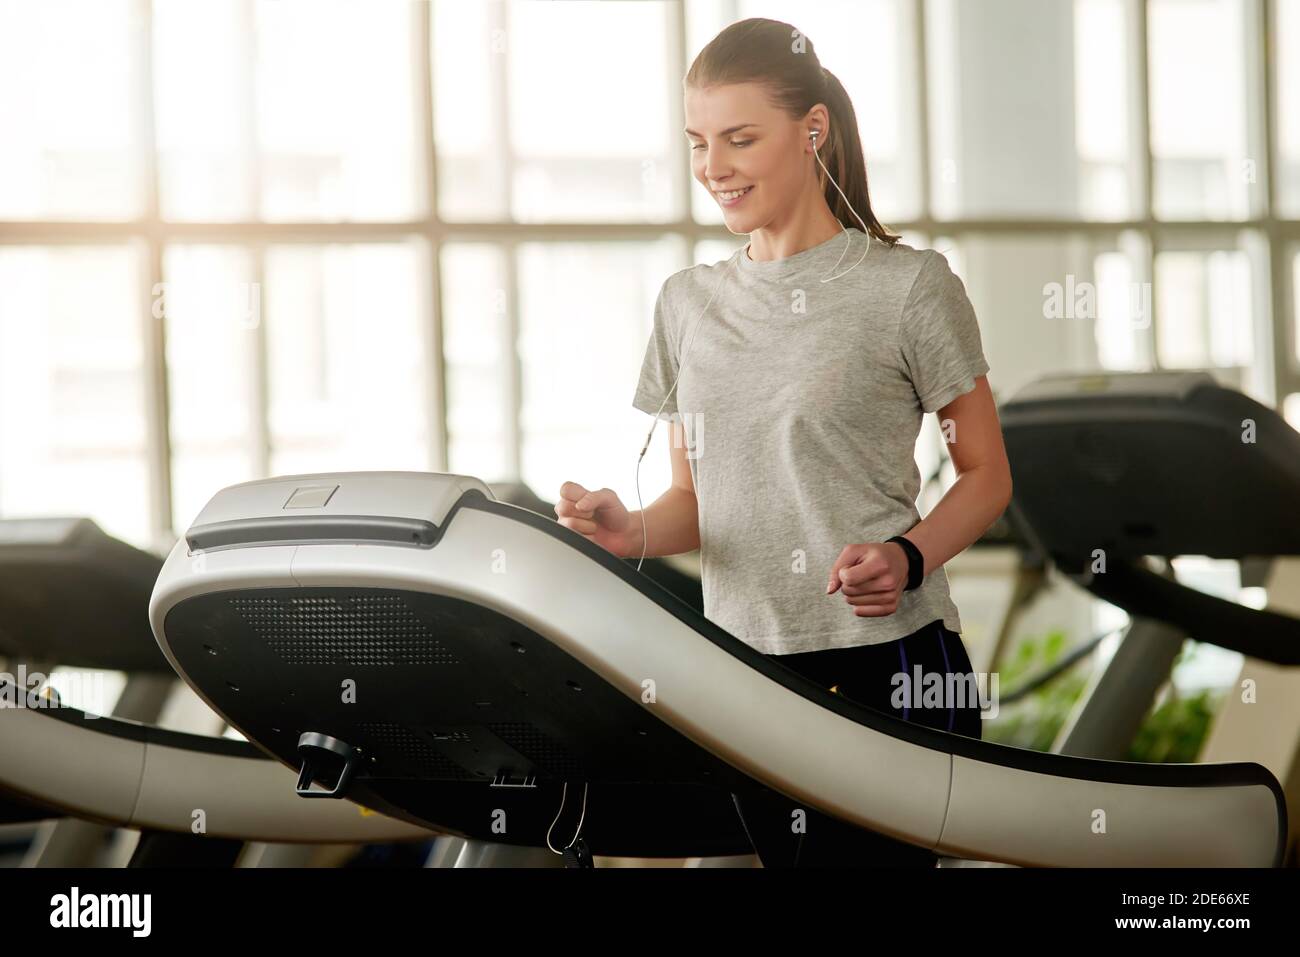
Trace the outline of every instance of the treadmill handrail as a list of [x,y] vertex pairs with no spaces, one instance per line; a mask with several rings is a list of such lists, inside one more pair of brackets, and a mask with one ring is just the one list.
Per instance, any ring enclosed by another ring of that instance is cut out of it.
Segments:
[[[53,706],[0,708],[0,721],[16,720],[0,739],[0,791],[43,808],[116,826],[192,832],[192,811],[204,808],[210,835],[248,840],[318,843],[423,839],[434,834],[429,828],[349,804],[304,809],[292,791],[293,777],[280,761],[251,742],[171,730],[118,718],[92,716],[78,708]],[[87,748],[90,762],[102,765],[92,788],[76,777],[86,769],[69,767],[59,756]],[[223,795],[211,789],[227,785],[233,776],[243,785]],[[22,690],[16,684],[0,679],[0,690]],[[35,723],[23,720],[30,711],[44,719]],[[34,754],[42,755],[37,770],[31,770]]]
[[[28,707],[23,709],[36,711],[58,720],[83,727],[87,730],[129,740],[156,744],[184,750],[242,758],[265,760],[278,760],[251,741],[173,730],[133,720],[95,714],[70,706],[51,702],[35,708]],[[12,695],[29,696],[29,690],[24,690],[16,683],[0,677],[0,699]]]
[[1072,576],[1083,587],[1098,597],[1136,616],[1154,619],[1172,624],[1195,641],[1219,646],[1255,658],[1286,666],[1300,665],[1300,619],[1269,609],[1257,609],[1205,593],[1158,574],[1133,562],[1115,560],[1105,573]]
[[1054,776],[1111,783],[1173,787],[1196,787],[1234,785],[1265,785],[1272,793],[1277,814],[1274,866],[1281,866],[1288,840],[1288,815],[1285,795],[1276,777],[1264,766],[1251,762],[1212,764],[1155,764],[1116,761],[1046,753],[987,742],[918,725],[865,707],[824,688],[736,638],[601,546],[559,522],[518,507],[492,500],[472,488],[461,495],[446,515],[444,528],[450,525],[461,506],[511,518],[571,544],[723,650],[793,692],[854,722],[916,745],[971,760]]
[[1124,784],[1183,786],[1265,784],[1281,799],[1283,792],[1274,775],[1262,766],[1248,761],[1219,764],[1155,764],[1115,761],[1047,753],[982,741],[925,727],[864,706],[833,693],[744,643],[612,554],[572,529],[522,508],[487,499],[476,490],[468,490],[454,503],[443,525],[448,527],[461,507],[489,512],[519,521],[573,545],[707,639],[762,674],[816,704],[874,730],[937,751],[1039,773]]
[[308,517],[284,517],[276,516],[217,522],[194,526],[186,533],[186,541],[192,553],[258,544],[273,545],[337,542],[372,542],[429,548],[436,544],[441,534],[439,526],[427,520],[381,516],[351,515],[316,515]]

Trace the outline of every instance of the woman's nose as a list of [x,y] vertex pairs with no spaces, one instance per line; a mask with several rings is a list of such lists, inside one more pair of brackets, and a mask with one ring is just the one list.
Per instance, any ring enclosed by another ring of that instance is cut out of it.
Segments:
[[711,188],[716,184],[722,184],[732,171],[729,166],[717,158],[717,154],[715,153],[705,159],[704,174]]

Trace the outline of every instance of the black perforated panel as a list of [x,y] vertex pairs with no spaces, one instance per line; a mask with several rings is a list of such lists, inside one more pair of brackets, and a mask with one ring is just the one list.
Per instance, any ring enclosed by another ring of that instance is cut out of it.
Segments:
[[420,779],[431,777],[446,780],[474,780],[475,776],[436,750],[433,744],[405,727],[389,722],[363,722],[358,724],[354,743],[375,759],[369,769],[370,773],[395,778],[407,777]]
[[330,596],[278,598],[264,596],[228,599],[251,629],[285,662],[293,664],[348,664],[378,666],[459,664],[455,656],[440,643],[416,617],[400,595],[359,595],[336,598]]
[[556,778],[575,780],[583,779],[586,775],[583,765],[564,747],[531,724],[523,722],[490,724],[489,729],[506,743]]

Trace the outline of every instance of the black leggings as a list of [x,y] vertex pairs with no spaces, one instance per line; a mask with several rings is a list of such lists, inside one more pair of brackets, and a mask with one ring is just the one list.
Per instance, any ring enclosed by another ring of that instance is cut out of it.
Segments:
[[[901,672],[914,681],[918,664],[924,677],[937,672],[948,689],[947,674],[968,675],[973,669],[960,636],[936,620],[911,635],[881,644],[776,656],[775,660],[810,679],[858,703],[916,724],[979,739],[982,731],[979,700],[945,701],[938,707],[917,706],[926,685],[916,688],[911,698],[894,707],[895,675]],[[856,827],[802,805],[772,790],[762,787],[733,795],[741,820],[764,867],[819,867],[850,866],[935,867],[938,857],[930,850]],[[803,833],[794,832],[792,811],[801,808],[806,814]]]

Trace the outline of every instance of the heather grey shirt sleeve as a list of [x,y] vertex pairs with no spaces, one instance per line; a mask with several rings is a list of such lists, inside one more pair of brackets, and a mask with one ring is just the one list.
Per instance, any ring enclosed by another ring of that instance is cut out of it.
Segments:
[[952,271],[942,254],[929,249],[910,291],[900,319],[899,340],[906,366],[921,407],[925,413],[935,412],[975,387],[975,378],[988,372],[990,367],[984,357],[977,319],[962,282]]
[[[632,404],[636,409],[653,415],[663,406],[660,418],[670,421],[677,412],[677,391],[672,389],[678,372],[678,360],[677,331],[674,327],[666,301],[668,281],[664,282],[658,294],[654,308],[653,328],[644,355],[640,376]],[[663,399],[668,396],[666,405]]]

